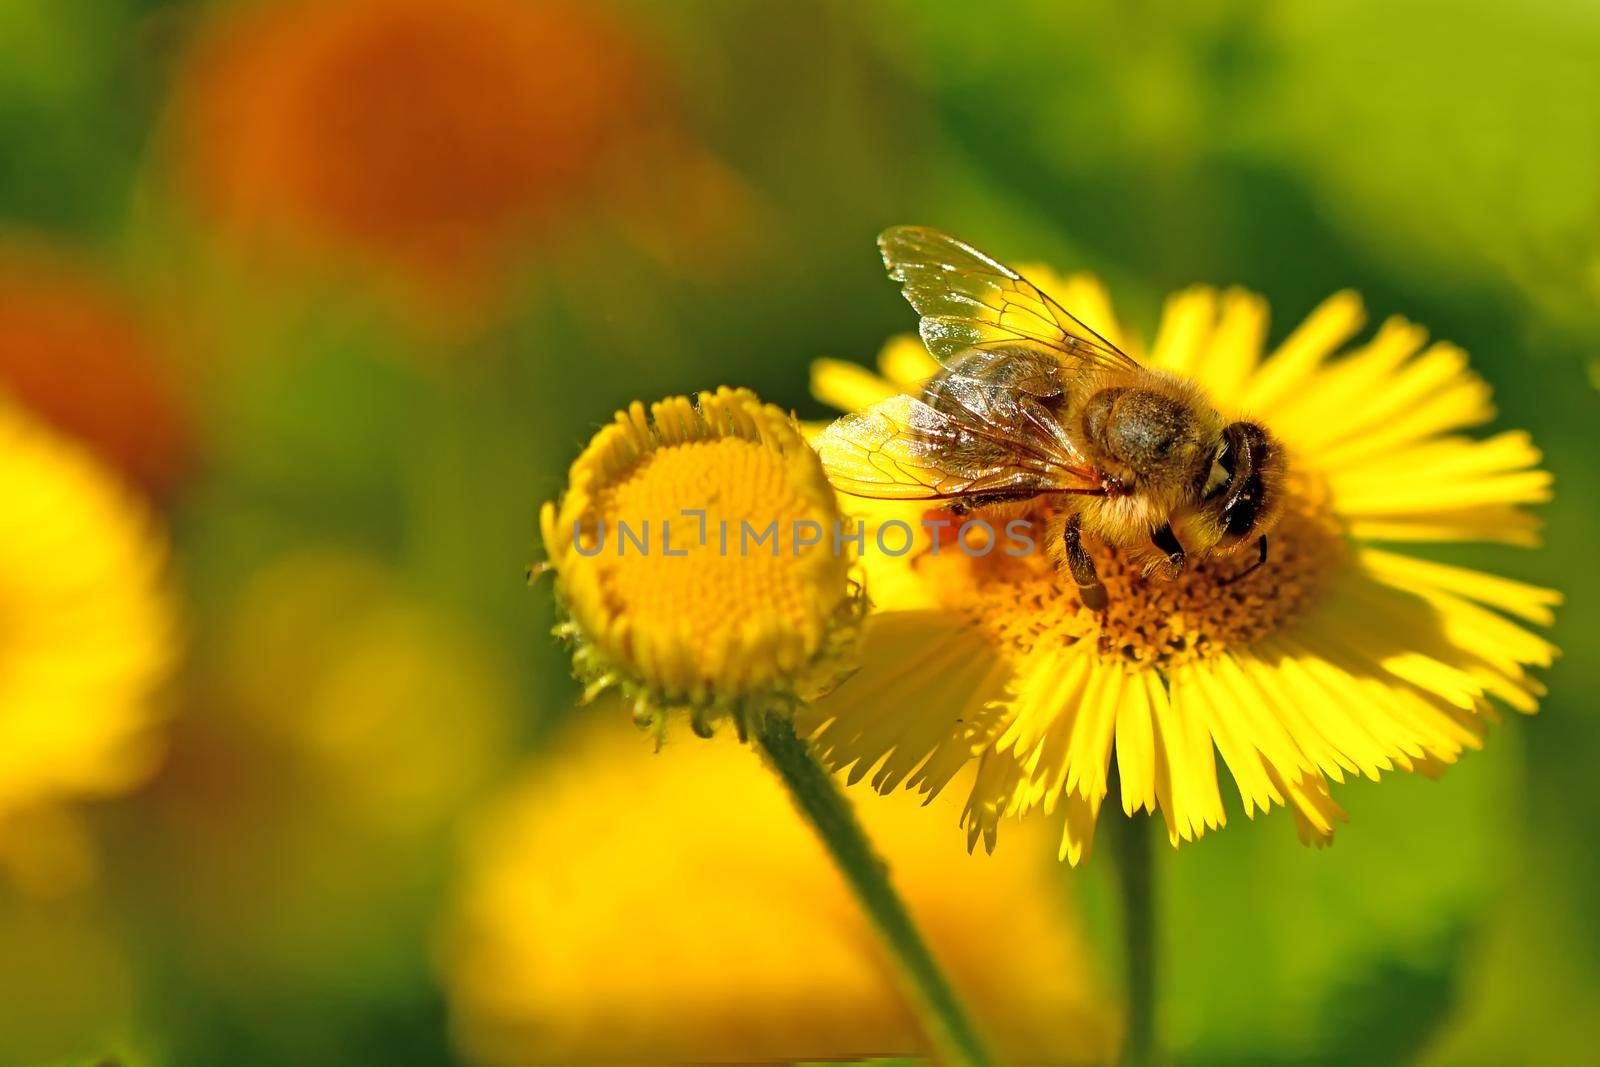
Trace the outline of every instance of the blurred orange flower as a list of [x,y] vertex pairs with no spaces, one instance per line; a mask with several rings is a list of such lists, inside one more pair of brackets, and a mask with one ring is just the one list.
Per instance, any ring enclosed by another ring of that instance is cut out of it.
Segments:
[[173,491],[193,461],[190,425],[152,327],[111,286],[58,255],[20,245],[0,249],[0,387],[59,430],[88,444],[135,482],[159,497]]
[[231,12],[200,40],[180,83],[177,133],[189,190],[227,226],[260,248],[342,253],[433,295],[470,301],[505,268],[516,246],[589,187],[610,150],[649,125],[654,110],[642,59],[629,37],[585,5],[525,0],[284,0]]

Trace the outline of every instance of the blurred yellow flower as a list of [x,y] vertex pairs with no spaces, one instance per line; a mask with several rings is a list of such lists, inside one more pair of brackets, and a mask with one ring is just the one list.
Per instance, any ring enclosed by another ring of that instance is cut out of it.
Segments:
[[[1549,624],[1557,593],[1463,568],[1422,560],[1379,544],[1482,540],[1532,545],[1537,523],[1522,507],[1549,498],[1550,480],[1525,432],[1475,439],[1456,432],[1492,417],[1489,388],[1468,369],[1465,353],[1400,319],[1388,320],[1371,340],[1338,359],[1335,354],[1363,325],[1361,301],[1348,291],[1330,298],[1264,359],[1267,305],[1249,293],[1195,288],[1171,297],[1146,364],[1197,379],[1225,414],[1248,411],[1280,436],[1292,453],[1288,507],[1272,538],[1272,561],[1240,581],[1235,558],[1205,560],[1171,583],[1149,578],[1103,545],[1092,550],[1112,603],[1104,617],[1088,610],[1046,554],[935,552],[917,507],[848,499],[878,530],[898,520],[918,535],[914,552],[864,552],[868,590],[878,608],[863,648],[864,670],[804,718],[827,760],[887,792],[902,784],[934,794],[975,755],[981,764],[963,819],[970,842],[993,847],[999,818],[1064,809],[1061,856],[1075,864],[1087,855],[1101,805],[1117,780],[1125,813],[1160,810],[1174,845],[1226,822],[1213,751],[1220,752],[1249,816],[1278,804],[1293,810],[1303,841],[1325,844],[1344,815],[1328,784],[1397,769],[1433,774],[1481,742],[1497,703],[1532,713],[1543,688],[1525,668],[1549,663],[1556,649],[1514,621]],[[881,378],[853,365],[824,360],[814,372],[817,396],[850,411],[907,390],[938,369],[917,341],[903,338],[884,350]],[[1119,327],[1098,282],[1033,269],[1029,276],[1082,320],[1136,355],[1142,348]]]
[[574,642],[574,668],[591,697],[608,688],[619,687],[639,723],[661,729],[668,710],[687,709],[696,732],[708,735],[717,719],[731,718],[743,736],[754,717],[784,709],[827,687],[848,665],[864,603],[849,576],[852,554],[840,543],[838,503],[818,461],[789,415],[745,390],[723,389],[691,398],[673,397],[647,407],[637,401],[598,433],[571,467],[566,495],[542,509],[540,530],[567,619],[557,631]]
[[0,513],[0,823],[19,810],[75,797],[111,794],[128,788],[150,770],[157,756],[155,697],[175,660],[175,627],[172,608],[162,589],[166,549],[150,518],[133,494],[76,444],[60,438],[0,396],[0,484],[6,487]]
[[[926,1052],[917,1023],[873,928],[774,778],[730,739],[688,745],[664,759],[604,723],[582,729],[543,758],[473,825],[456,904],[442,944],[442,963],[457,1042],[472,1061],[483,1064],[740,1063]],[[1009,849],[995,857],[972,857],[909,796],[867,806],[860,815],[895,872],[914,917],[1007,1064],[1107,1062],[1115,1046],[1116,1026],[1065,891],[1037,849]]]

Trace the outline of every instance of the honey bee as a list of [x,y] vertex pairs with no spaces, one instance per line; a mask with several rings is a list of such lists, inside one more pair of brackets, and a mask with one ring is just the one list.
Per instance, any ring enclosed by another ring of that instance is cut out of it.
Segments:
[[1281,512],[1286,465],[1283,447],[1261,424],[1249,421],[1226,422],[1196,382],[1143,366],[1012,269],[961,241],[932,229],[906,226],[886,230],[878,241],[886,267],[920,317],[921,339],[943,368],[914,396],[901,394],[835,421],[816,442],[828,475],[839,491],[869,498],[938,501],[956,513],[1016,504],[1043,505],[1050,516],[1048,542],[1059,567],[1071,574],[1086,608],[1105,611],[1109,597],[1083,540],[1087,536],[1126,553],[1149,574],[1175,579],[1191,561],[1233,551],[1254,539],[1258,558],[1235,579],[1267,562],[1267,536]]

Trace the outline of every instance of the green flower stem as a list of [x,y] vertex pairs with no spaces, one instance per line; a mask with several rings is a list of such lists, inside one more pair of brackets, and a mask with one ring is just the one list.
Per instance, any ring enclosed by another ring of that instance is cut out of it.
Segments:
[[[1151,1067],[1159,1062],[1154,1026],[1156,973],[1155,920],[1155,893],[1153,881],[1153,832],[1150,819],[1143,817],[1123,818],[1119,811],[1113,811],[1115,860],[1120,886],[1125,967],[1126,1027],[1122,1059],[1123,1067]],[[1108,807],[1118,806],[1114,791],[1107,801]]]
[[833,779],[816,761],[807,743],[798,737],[787,715],[767,715],[756,731],[756,740],[767,761],[786,786],[795,805],[808,820],[892,954],[927,1031],[943,1061],[951,1067],[985,1067],[991,1062],[974,1028],[926,946],[890,882],[888,868],[870,844],[849,803]]

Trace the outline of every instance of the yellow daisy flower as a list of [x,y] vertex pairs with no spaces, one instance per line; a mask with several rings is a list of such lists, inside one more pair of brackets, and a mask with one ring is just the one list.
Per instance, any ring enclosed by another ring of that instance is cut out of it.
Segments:
[[[1397,317],[1342,355],[1365,321],[1359,297],[1343,291],[1325,302],[1266,356],[1267,304],[1246,291],[1192,288],[1171,297],[1149,352],[1115,320],[1103,287],[1085,275],[1062,278],[1034,267],[1026,274],[1082,321],[1148,365],[1195,379],[1227,419],[1247,413],[1282,439],[1290,454],[1288,500],[1266,565],[1234,582],[1248,561],[1226,556],[1202,560],[1172,582],[1151,578],[1112,549],[1088,544],[1111,600],[1105,615],[1090,612],[1047,554],[936,552],[924,505],[845,499],[870,525],[862,565],[877,612],[869,623],[862,672],[802,719],[828,761],[885,792],[902,785],[936,794],[974,757],[979,767],[963,817],[969,840],[992,849],[1001,817],[1064,811],[1061,857],[1077,865],[1088,854],[1098,813],[1116,782],[1125,814],[1160,811],[1174,846],[1226,822],[1214,754],[1220,753],[1249,817],[1278,805],[1293,810],[1302,840],[1322,845],[1345,817],[1329,785],[1394,769],[1432,774],[1480,744],[1499,704],[1531,714],[1543,689],[1526,668],[1548,664],[1557,650],[1519,623],[1550,624],[1558,593],[1461,567],[1421,560],[1388,544],[1486,540],[1531,546],[1537,523],[1522,507],[1549,499],[1551,480],[1527,434],[1515,431],[1477,439],[1458,432],[1491,419],[1490,392],[1461,351]],[[917,386],[938,368],[914,337],[886,347],[878,375],[836,360],[816,364],[813,391],[825,402],[853,411]]]
[[744,737],[753,720],[770,711],[788,711],[835,680],[847,665],[865,604],[849,575],[852,554],[836,540],[841,520],[835,495],[791,416],[745,390],[724,388],[692,398],[674,397],[649,406],[636,402],[600,431],[571,467],[566,495],[541,509],[541,533],[565,618],[557,632],[574,643],[574,668],[590,699],[608,688],[620,688],[638,723],[661,730],[669,711],[684,709],[697,733],[708,736],[718,720],[731,719]]
[[154,759],[152,695],[166,678],[174,658],[174,620],[161,587],[165,549],[137,498],[92,459],[86,450],[57,436],[0,396],[0,483],[6,488],[0,514],[0,824],[16,811],[74,797],[113,793],[128,787],[150,768]]

